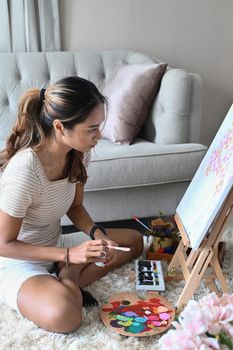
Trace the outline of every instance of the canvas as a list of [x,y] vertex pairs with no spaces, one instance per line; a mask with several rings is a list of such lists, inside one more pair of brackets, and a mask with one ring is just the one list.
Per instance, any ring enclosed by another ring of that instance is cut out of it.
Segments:
[[233,104],[230,109],[199,167],[194,177],[184,195],[175,212],[177,212],[190,242],[190,246],[194,249],[197,249],[208,231],[225,200],[233,185]]

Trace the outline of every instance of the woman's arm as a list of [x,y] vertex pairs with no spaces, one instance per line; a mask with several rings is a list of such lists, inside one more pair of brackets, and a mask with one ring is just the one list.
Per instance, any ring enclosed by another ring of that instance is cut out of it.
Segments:
[[[84,186],[77,185],[76,188],[76,192],[74,200],[68,212],[67,211],[67,215],[77,228],[86,233],[89,234],[92,228],[95,224],[86,210],[83,205]],[[101,240],[102,242],[106,242],[107,246],[117,246],[117,243],[113,241],[104,234],[100,229],[96,229],[95,233],[94,231],[94,236],[95,240]],[[108,249],[107,255],[106,258],[108,262],[107,265],[110,265],[114,260],[116,256],[116,252],[112,249]]]
[[65,261],[66,255],[65,257],[66,252],[64,248],[51,247],[47,247],[29,244],[21,241],[17,240],[17,238],[22,222],[22,218],[16,218],[9,215],[2,211],[0,211],[0,256],[5,257],[26,260],[36,260],[59,261]]
[[[16,259],[25,260],[52,261],[62,262],[67,262],[67,249],[63,248],[34,245],[17,240],[17,238],[22,222],[22,218],[16,218],[9,215],[2,211],[0,211],[0,256]],[[96,240],[94,241],[88,241],[83,243],[76,247],[70,248],[69,261],[71,263],[77,264],[103,261],[102,252],[107,250],[107,243],[102,240]]]
[[[67,215],[76,227],[87,234],[89,234],[92,228],[95,224],[83,205],[84,187],[83,185],[77,185],[76,188],[76,192],[74,200],[68,212],[67,211]],[[97,229],[95,232],[94,237],[97,239],[102,239],[106,238],[106,237],[101,230]]]

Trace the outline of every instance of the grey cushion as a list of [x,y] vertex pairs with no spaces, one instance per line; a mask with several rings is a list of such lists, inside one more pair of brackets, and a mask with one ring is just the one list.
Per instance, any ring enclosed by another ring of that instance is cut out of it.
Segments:
[[199,144],[158,145],[146,141],[138,138],[135,143],[131,145],[117,145],[103,139],[98,143],[96,147],[92,152],[92,158],[88,170],[89,178],[86,187],[86,191],[94,191],[104,189],[109,189],[144,186],[174,182],[190,181],[206,151],[206,147]]
[[160,104],[157,103],[155,108],[159,109],[157,112],[157,117],[155,121],[155,128],[156,132],[155,141],[157,143],[163,144],[184,143],[188,142],[189,115],[190,113],[190,99],[192,91],[191,86],[191,78],[188,73],[180,69],[173,70],[168,71],[163,77],[159,94]]

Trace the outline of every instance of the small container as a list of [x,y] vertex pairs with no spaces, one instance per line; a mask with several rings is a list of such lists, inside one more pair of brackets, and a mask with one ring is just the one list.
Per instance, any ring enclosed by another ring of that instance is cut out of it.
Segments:
[[161,248],[165,248],[172,247],[174,244],[174,239],[169,237],[163,237],[165,238],[157,237],[153,237],[153,239],[152,243],[154,252],[155,252],[159,251],[157,250]]

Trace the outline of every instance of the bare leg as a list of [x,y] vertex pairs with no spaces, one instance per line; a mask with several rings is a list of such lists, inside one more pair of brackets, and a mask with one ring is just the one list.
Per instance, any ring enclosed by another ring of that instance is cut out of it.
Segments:
[[23,316],[32,321],[39,326],[49,331],[65,333],[72,331],[80,325],[82,317],[81,311],[82,309],[82,296],[79,288],[69,279],[65,279],[61,282],[57,280],[53,277],[48,275],[41,275],[37,276],[34,276],[25,281],[20,289],[18,296],[18,307]]
[[80,325],[82,318],[82,295],[78,286],[83,287],[102,277],[115,267],[119,266],[137,257],[141,254],[143,247],[143,242],[141,234],[134,230],[128,229],[108,229],[107,233],[109,237],[121,246],[131,247],[130,252],[123,252],[117,251],[117,262],[110,267],[101,268],[93,264],[72,265],[67,268],[64,264],[60,265],[59,281],[48,275],[41,275],[32,277],[25,281],[20,290],[18,296],[18,307],[23,316],[32,321],[40,327],[53,332],[67,333],[72,331]]
[[130,252],[125,252],[117,251],[117,261],[112,266],[108,267],[99,267],[92,263],[90,264],[75,265],[73,264],[68,267],[67,268],[63,262],[59,264],[60,271],[58,276],[61,281],[65,278],[71,279],[74,283],[82,288],[88,285],[92,282],[106,275],[110,271],[116,267],[120,266],[138,257],[142,253],[143,247],[143,240],[142,236],[138,231],[131,229],[107,229],[107,235],[120,246],[130,247]]
[[99,267],[94,264],[90,264],[83,268],[80,273],[79,282],[79,286],[83,288],[88,285],[92,282],[106,275],[107,273],[115,268],[120,266],[138,257],[142,253],[143,249],[143,240],[142,236],[138,231],[130,229],[107,229],[107,234],[109,238],[118,243],[119,246],[131,247],[130,252],[126,252],[116,251],[117,261],[112,265],[108,267]]

